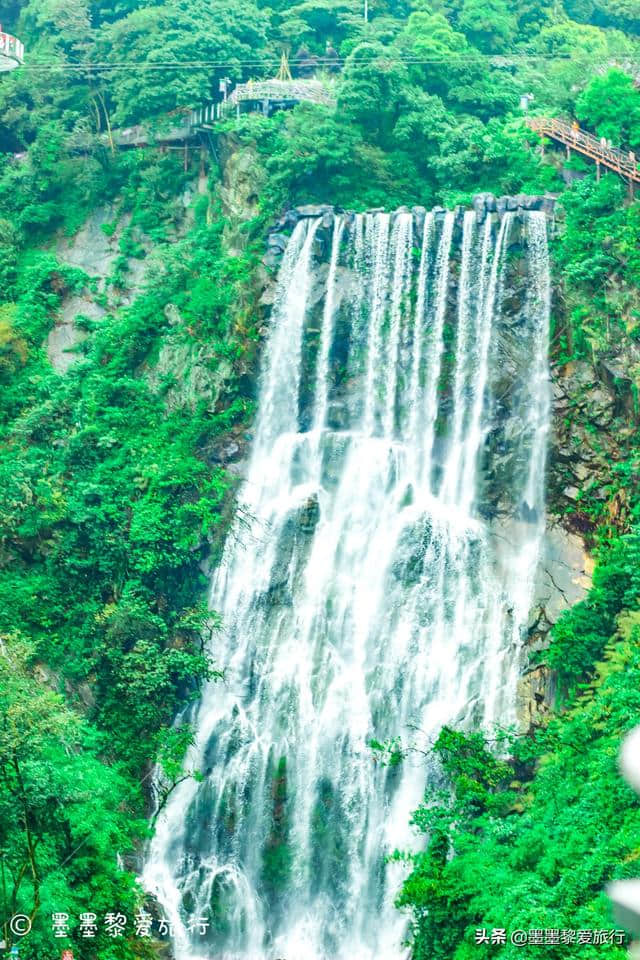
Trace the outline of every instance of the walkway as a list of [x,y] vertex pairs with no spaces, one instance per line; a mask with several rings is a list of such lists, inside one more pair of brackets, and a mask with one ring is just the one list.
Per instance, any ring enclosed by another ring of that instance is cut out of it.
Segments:
[[211,129],[212,125],[234,109],[239,117],[242,107],[269,115],[275,110],[291,108],[301,101],[306,101],[331,106],[335,105],[335,100],[330,91],[322,82],[314,80],[284,80],[272,79],[263,81],[255,81],[237,85],[225,101],[210,102],[192,110],[175,111],[170,115],[166,115],[153,123],[141,124],[114,131],[113,136],[115,145],[121,147],[134,147],[185,143],[197,137],[201,130]]
[[548,137],[565,145],[569,157],[572,149],[595,162],[598,168],[598,177],[601,165],[611,170],[628,181],[631,187],[635,183],[640,183],[640,171],[635,157],[621,150],[606,145],[594,135],[561,120],[542,117],[529,117],[525,123],[542,137]]

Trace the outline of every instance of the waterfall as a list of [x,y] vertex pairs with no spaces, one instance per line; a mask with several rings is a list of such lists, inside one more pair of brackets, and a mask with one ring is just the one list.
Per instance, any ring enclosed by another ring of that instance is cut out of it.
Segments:
[[[422,795],[429,770],[418,753],[390,766],[379,761],[370,741],[433,742],[444,722],[478,726],[515,721],[515,682],[544,521],[544,466],[550,406],[547,361],[550,290],[545,215],[533,212],[490,216],[397,212],[301,219],[283,256],[264,358],[253,444],[239,498],[238,518],[211,586],[210,604],[223,618],[211,653],[225,680],[209,684],[187,715],[197,734],[185,766],[202,771],[201,782],[188,777],[176,787],[159,817],[142,878],[173,925],[175,960],[394,960],[403,956],[404,917],[392,905],[402,873],[385,855],[416,844],[409,820]],[[204,937],[190,927],[200,916],[210,921]]]

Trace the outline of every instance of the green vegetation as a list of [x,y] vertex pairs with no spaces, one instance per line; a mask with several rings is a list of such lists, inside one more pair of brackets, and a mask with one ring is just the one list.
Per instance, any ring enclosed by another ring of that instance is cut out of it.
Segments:
[[[120,204],[116,216],[130,219],[119,248],[139,254],[135,237],[153,235],[156,257],[145,289],[134,302],[99,321],[87,320],[89,337],[80,344],[80,361],[63,376],[54,372],[41,346],[64,299],[92,286],[82,271],[60,265],[53,253],[24,246],[11,255],[14,302],[1,306],[2,445],[0,459],[3,575],[0,586],[3,675],[19,655],[23,677],[19,704],[9,684],[8,716],[31,702],[36,716],[23,722],[47,728],[47,739],[21,734],[26,768],[36,779],[23,787],[36,809],[21,816],[16,806],[19,796],[9,777],[1,782],[1,803],[14,811],[0,827],[7,874],[15,888],[9,897],[17,912],[34,913],[36,933],[22,946],[38,957],[49,956],[51,904],[75,917],[91,903],[99,911],[119,910],[130,917],[141,901],[130,873],[116,870],[115,852],[128,850],[145,834],[145,798],[152,761],[159,754],[170,785],[176,779],[188,736],[174,737],[168,727],[178,708],[194,696],[213,669],[203,645],[217,623],[205,606],[202,561],[219,547],[231,485],[223,470],[208,460],[218,437],[243,420],[252,407],[240,376],[257,340],[243,306],[251,280],[253,253],[231,260],[222,252],[222,220],[210,215],[205,197],[195,209],[191,230],[176,239],[177,204],[166,200],[186,179],[174,157],[129,155],[118,167]],[[171,338],[174,350],[214,376],[228,370],[217,395],[175,400],[175,371],[152,377],[162,341]],[[127,957],[144,950],[145,940],[109,942],[100,956]],[[117,258],[111,279],[114,289],[126,282],[128,256]],[[49,785],[51,799],[36,786],[58,753],[59,763]],[[89,718],[84,722],[66,708],[47,688],[54,687]],[[44,708],[65,712],[64,725],[42,716]],[[93,956],[93,942],[78,941],[79,956]],[[44,831],[31,859],[29,832]],[[50,838],[51,808],[60,811]],[[62,762],[70,750],[77,762]]]
[[[215,455],[219,444],[242,435],[250,422],[260,315],[255,302],[263,227],[289,203],[329,202],[351,208],[464,202],[477,192],[560,192],[565,226],[553,249],[562,305],[555,318],[554,349],[558,364],[605,359],[640,337],[639,203],[627,203],[623,186],[611,175],[596,183],[592,173],[565,189],[559,153],[542,160],[518,110],[522,93],[534,93],[533,109],[569,115],[628,150],[640,147],[640,94],[619,65],[638,56],[640,25],[634,0],[433,0],[372,0],[370,23],[346,0],[265,3],[252,0],[11,0],[2,19],[25,40],[29,66],[0,78],[0,848],[3,869],[2,918],[19,911],[34,917],[34,932],[21,946],[24,960],[53,958],[50,913],[119,910],[130,917],[143,901],[132,870],[117,868],[116,854],[129,855],[146,835],[149,768],[158,755],[166,771],[165,795],[177,778],[190,730],[169,733],[171,720],[215,671],[215,616],[205,609],[203,563],[215,560],[229,517],[233,482]],[[410,911],[415,959],[480,957],[492,949],[472,945],[474,927],[609,927],[603,884],[612,876],[637,873],[639,808],[614,768],[620,735],[639,718],[638,436],[630,432],[607,478],[606,500],[584,499],[600,561],[592,593],[558,623],[545,661],[559,672],[565,711],[533,735],[504,743],[506,760],[496,760],[479,736],[444,730],[435,748],[451,787],[428,795],[414,820],[428,835],[426,852],[414,858],[399,904]],[[118,154],[109,148],[109,131],[216,97],[221,76],[237,80],[272,74],[283,44],[322,55],[328,39],[346,62],[335,82],[338,108],[305,105],[270,118],[254,115],[218,125],[207,159],[151,149]],[[113,211],[102,229],[118,246],[104,282],[64,263],[55,246],[75,233],[99,207]],[[219,156],[244,149],[253,158],[250,176],[259,184],[256,217],[231,224]],[[43,344],[70,301],[98,304],[81,322],[87,337],[75,346],[78,361],[64,375],[53,370]],[[282,801],[287,769],[273,771],[277,829],[262,854],[274,905],[279,878],[288,874]],[[76,957],[125,960],[146,955],[144,939],[85,941],[74,928],[71,935]],[[623,525],[611,526],[608,505],[623,492],[628,506]],[[390,766],[402,761],[399,741],[374,746]],[[320,794],[315,817],[320,832],[332,797]],[[564,946],[562,956],[595,955],[596,948]],[[128,293],[142,264],[148,272],[131,303]],[[217,927],[223,931],[225,890],[220,888]],[[196,191],[207,173],[208,196]]]
[[[611,641],[591,683],[569,710],[538,731],[535,737],[511,742],[509,763],[496,761],[477,734],[466,737],[445,728],[435,747],[451,785],[451,790],[430,791],[413,819],[418,828],[430,834],[426,853],[414,857],[399,903],[412,909],[412,936],[416,958],[455,959],[499,955],[514,959],[524,949],[520,946],[475,945],[475,930],[610,929],[613,925],[603,887],[610,878],[637,876],[640,807],[631,790],[621,780],[616,761],[621,736],[637,721],[640,704],[639,691],[638,614],[620,618],[620,633]],[[570,944],[541,946],[546,957],[627,956],[624,947]]]

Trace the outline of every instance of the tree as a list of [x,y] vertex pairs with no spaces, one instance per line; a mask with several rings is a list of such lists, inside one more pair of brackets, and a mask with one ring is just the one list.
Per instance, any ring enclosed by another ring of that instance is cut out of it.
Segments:
[[599,136],[603,136],[622,147],[627,146],[640,151],[640,95],[631,77],[617,69],[611,69],[603,76],[594,77],[576,101],[576,113],[579,119]]
[[[107,62],[116,50],[118,59],[138,69],[118,71],[111,75],[109,87],[110,100],[114,103],[113,122],[119,124],[151,119],[172,110],[196,105],[217,95],[216,78],[224,74],[241,80],[246,70],[241,61],[251,61],[255,64],[250,73],[258,72],[260,60],[266,55],[268,18],[251,0],[221,0],[213,6],[205,0],[194,0],[187,4],[178,0],[169,0],[163,5],[140,8],[101,30],[96,50],[97,56]],[[207,65],[184,66],[201,62]],[[175,61],[177,67],[165,66]],[[222,65],[216,70],[216,61]]]
[[458,21],[458,25],[472,43],[481,50],[489,53],[500,52],[508,48],[515,36],[516,30],[516,20],[514,15],[510,12],[505,0],[465,0]]
[[428,92],[440,96],[449,109],[474,113],[485,119],[503,112],[516,101],[512,87],[501,75],[491,71],[475,47],[471,46],[463,34],[455,30],[443,14],[424,11],[417,11],[410,16],[405,29],[399,39],[398,46],[407,55],[416,59],[418,63],[410,68],[410,75],[413,82]]
[[[133,910],[136,894],[132,878],[117,868],[116,852],[126,852],[140,826],[129,819],[127,810],[128,786],[116,771],[99,762],[95,750],[101,739],[70,710],[61,697],[34,675],[32,650],[16,636],[0,638],[0,854],[3,937],[10,947],[13,938],[7,919],[20,912],[28,916],[33,925],[32,933],[20,944],[21,955],[31,960],[48,954],[52,913],[63,912],[72,916],[84,910],[117,907]],[[92,942],[90,953],[101,945],[108,957],[112,951],[103,935]],[[87,946],[78,942],[81,957],[87,956]],[[122,956],[131,957],[133,953],[126,949]],[[77,922],[74,918],[70,928],[70,936]]]
[[305,0],[305,2],[291,5],[282,14],[281,26],[282,34],[292,43],[292,54],[296,51],[298,45],[308,42],[316,53],[321,56],[325,53],[325,44],[329,39],[337,49],[346,40],[361,36],[364,24],[361,11],[354,8],[353,0]]
[[640,13],[634,0],[565,0],[565,8],[571,17],[581,22],[588,22],[601,27],[613,27],[636,34],[640,33]]
[[338,94],[338,109],[345,119],[354,124],[366,134],[368,140],[380,147],[390,146],[395,126],[405,107],[408,84],[408,74],[405,66],[386,56],[384,46],[368,43],[357,46],[346,62]]

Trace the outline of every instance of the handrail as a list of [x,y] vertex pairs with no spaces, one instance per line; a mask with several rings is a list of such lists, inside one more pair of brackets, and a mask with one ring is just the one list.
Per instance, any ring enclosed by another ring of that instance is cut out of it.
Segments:
[[609,147],[592,134],[555,118],[531,117],[526,120],[528,127],[543,136],[547,136],[564,144],[568,147],[574,149],[598,163],[601,163],[621,176],[634,182],[640,183],[640,170],[633,154],[628,154],[617,148]]
[[0,31],[0,53],[7,57],[14,59],[21,64],[24,60],[24,47],[20,40],[7,33]]
[[330,91],[319,80],[289,80],[269,79],[239,84],[233,89],[224,106],[235,106],[240,102],[266,99],[295,101],[306,100],[325,105],[332,105],[336,102]]

